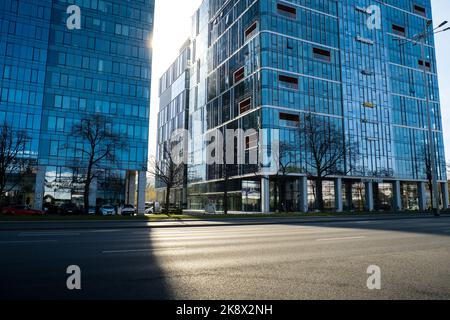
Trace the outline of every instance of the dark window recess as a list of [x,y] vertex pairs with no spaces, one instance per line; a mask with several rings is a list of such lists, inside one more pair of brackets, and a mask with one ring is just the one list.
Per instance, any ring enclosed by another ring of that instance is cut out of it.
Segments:
[[406,32],[405,33],[405,28],[401,26],[396,25],[392,25],[392,29],[394,34],[402,36],[405,36]]
[[418,5],[414,5],[414,13],[415,13],[422,16],[426,17],[426,10],[425,8]]
[[291,18],[295,19],[297,16],[297,9],[292,7],[279,3],[277,5],[277,10],[278,14]]
[[234,74],[234,83],[236,83],[244,79],[245,75],[245,70],[243,66],[242,68],[238,69]]
[[245,149],[250,149],[250,137],[246,137],[245,140]]
[[298,89],[298,78],[288,76],[284,75],[281,75],[280,74],[279,79],[280,84],[286,87],[293,89]]
[[313,48],[313,52],[314,58],[320,60],[330,62],[331,60],[331,52],[328,50],[317,48]]
[[[425,62],[425,66],[429,71],[431,68],[431,63],[428,61]],[[423,60],[419,60],[418,63],[422,68],[423,66]]]
[[251,98],[247,98],[239,103],[239,110],[240,114],[247,112],[251,107]]
[[257,28],[257,22],[254,22],[250,27],[245,30],[245,38],[248,38],[253,35]]
[[251,135],[253,136],[249,136],[245,137],[245,149],[247,150],[249,149],[257,146],[257,136],[255,135]]
[[279,119],[282,121],[286,121],[288,125],[294,125],[294,126],[298,125],[300,121],[299,116],[299,115],[292,114],[286,113],[280,113],[279,115]]
[[294,47],[293,40],[291,39],[287,39],[287,49],[291,49],[290,50],[294,49]]

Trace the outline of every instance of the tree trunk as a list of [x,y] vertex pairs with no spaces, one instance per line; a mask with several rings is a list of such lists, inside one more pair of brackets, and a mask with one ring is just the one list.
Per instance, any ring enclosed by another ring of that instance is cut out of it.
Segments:
[[171,189],[170,187],[166,187],[166,198],[165,202],[166,200],[165,213],[167,215],[169,215],[170,198]]
[[275,211],[278,211],[279,207],[278,206],[278,180],[275,180],[274,183],[274,205]]
[[[94,159],[93,161],[93,156],[91,155],[88,166],[87,171],[85,184],[84,189],[84,210],[86,215],[90,214],[89,213],[90,187],[93,177],[92,176],[93,169],[93,165]],[[91,153],[94,154],[94,152]]]
[[228,213],[228,185],[227,187],[228,182],[229,181],[225,180],[224,185],[224,189],[223,206],[223,212],[226,216]]
[[223,146],[223,156],[224,180],[224,184],[223,203],[223,212],[226,216],[228,213],[228,180],[229,180],[226,154],[227,144],[226,137],[225,135]]
[[228,174],[228,169],[226,164],[224,164],[224,184],[223,203],[223,212],[226,216],[228,213],[228,183],[229,179]]
[[[434,203],[434,190],[432,180],[429,183],[430,196],[431,206],[431,211],[433,211],[435,209],[433,205]],[[435,204],[438,206],[439,206],[439,204]]]
[[89,215],[89,201],[90,185],[90,181],[88,180],[86,180],[84,188],[84,210],[85,214]]
[[316,181],[316,208],[321,211],[325,210],[324,209],[323,189],[323,182],[322,178],[317,178]]
[[280,189],[281,211],[283,212],[287,212],[286,195],[286,181],[284,178],[281,182]]

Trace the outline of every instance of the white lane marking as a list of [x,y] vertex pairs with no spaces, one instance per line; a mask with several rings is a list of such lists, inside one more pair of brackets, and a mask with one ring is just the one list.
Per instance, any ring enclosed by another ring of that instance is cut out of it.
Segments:
[[[193,236],[156,236],[150,235],[149,238],[153,241],[183,241],[206,240],[215,240],[228,239],[259,238],[257,237],[266,238],[275,238],[278,236],[292,238],[304,236],[309,236],[321,234],[329,234],[331,231],[325,230],[321,232],[313,231],[309,232],[293,233],[280,233],[282,232],[274,233],[269,233],[247,234],[231,234],[215,235]],[[343,233],[347,230],[342,230],[341,232],[333,231],[333,233]]]
[[356,237],[349,237],[333,238],[328,238],[316,239],[316,241],[331,241],[346,240],[350,240],[363,239],[367,237],[365,236],[360,236]]
[[117,250],[108,250],[102,251],[103,254],[107,254],[126,253],[131,253],[146,252],[150,252],[166,250],[172,250],[183,249],[186,247],[169,247],[167,248],[161,248],[143,249],[135,249]]
[[73,236],[80,235],[80,233],[76,232],[23,232],[18,234],[19,237],[31,237],[50,236]]
[[141,252],[150,252],[154,250],[152,249],[133,249],[131,250],[110,250],[102,251],[103,254],[123,253]]
[[28,243],[33,244],[38,243],[42,243],[59,242],[56,240],[30,240],[26,241],[0,241],[0,244],[26,244]]

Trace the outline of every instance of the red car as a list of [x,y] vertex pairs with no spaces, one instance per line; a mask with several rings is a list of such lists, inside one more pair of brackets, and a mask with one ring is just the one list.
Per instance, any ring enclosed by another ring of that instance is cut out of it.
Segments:
[[32,209],[28,206],[22,205],[17,205],[19,206],[6,207],[1,210],[2,214],[9,215],[42,215],[45,213],[44,212],[40,210],[36,210]]

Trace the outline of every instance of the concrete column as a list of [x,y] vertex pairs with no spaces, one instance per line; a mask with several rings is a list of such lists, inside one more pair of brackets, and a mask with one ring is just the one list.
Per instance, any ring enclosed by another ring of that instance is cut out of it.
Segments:
[[401,183],[401,182],[397,180],[393,182],[393,210],[397,212],[401,211],[403,210],[402,205]]
[[443,182],[442,185],[441,190],[442,188],[443,205],[443,209],[445,210],[449,208],[449,193],[448,182]]
[[418,185],[419,206],[419,210],[422,211],[426,211],[427,209],[427,204],[426,187],[425,182],[419,182]]
[[343,212],[343,201],[342,184],[342,180],[341,178],[337,178],[334,182],[335,198],[335,206],[336,212]]
[[352,185],[353,185],[351,181],[347,181],[349,182],[346,182],[345,186],[346,200],[347,210],[353,210],[353,194]]
[[133,205],[134,207],[135,203],[136,185],[136,172],[134,171],[129,171],[127,175],[128,176],[127,183],[127,191],[126,204]]
[[268,176],[261,178],[261,212],[264,213],[270,213],[270,181]]
[[44,166],[38,166],[37,169],[36,175],[35,190],[34,205],[34,209],[38,210],[42,210],[43,208],[43,201],[45,190],[45,179],[46,167]]
[[89,206],[94,207],[96,206],[97,196],[97,187],[98,183],[97,182],[97,178],[94,178],[91,183],[90,185],[89,192]]
[[374,200],[373,187],[373,183],[371,182],[366,182],[365,185],[365,193],[366,207],[365,209],[370,212],[373,211],[374,211]]
[[299,211],[303,213],[308,213],[308,180],[306,176],[302,177],[300,177],[298,181],[299,185],[298,184],[299,194]]
[[146,189],[147,179],[146,175],[146,171],[139,171],[138,174],[138,185],[137,206],[137,211],[138,215],[144,215],[145,213],[145,205]]

